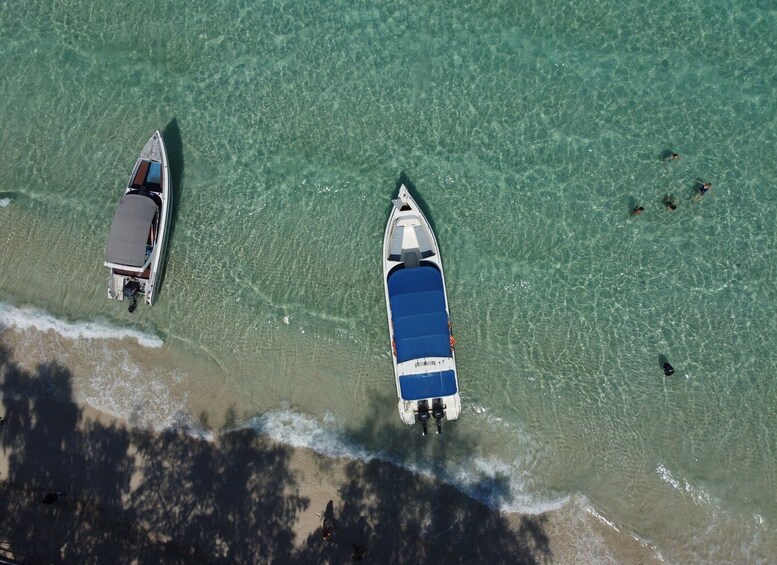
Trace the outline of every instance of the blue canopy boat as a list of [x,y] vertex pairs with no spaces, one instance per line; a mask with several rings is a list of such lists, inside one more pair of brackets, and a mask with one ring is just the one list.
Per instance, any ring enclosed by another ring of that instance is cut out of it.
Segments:
[[441,432],[441,420],[445,417],[450,420],[457,419],[461,409],[454,349],[442,264],[436,239],[427,220],[403,184],[389,218],[384,237],[384,252],[383,259],[385,292],[400,417],[406,424],[411,425],[420,419],[425,435],[430,417],[436,421],[438,434]]

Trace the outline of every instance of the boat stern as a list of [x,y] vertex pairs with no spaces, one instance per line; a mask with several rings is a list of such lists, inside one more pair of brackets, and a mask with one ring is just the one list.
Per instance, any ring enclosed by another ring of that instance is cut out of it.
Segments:
[[428,431],[427,424],[434,419],[438,434],[442,432],[441,421],[446,418],[451,421],[458,418],[461,407],[455,364],[453,358],[429,358],[421,361],[413,360],[399,365],[398,388],[399,403],[398,407],[402,421],[411,426],[420,420],[425,436]]
[[420,422],[422,426],[422,434],[427,436],[428,430],[428,425],[432,419],[436,426],[437,435],[442,433],[442,420],[445,419],[452,421],[457,419],[461,409],[460,395],[456,394],[452,396],[410,401],[400,399],[398,406],[400,417],[406,425],[413,425],[417,422]]

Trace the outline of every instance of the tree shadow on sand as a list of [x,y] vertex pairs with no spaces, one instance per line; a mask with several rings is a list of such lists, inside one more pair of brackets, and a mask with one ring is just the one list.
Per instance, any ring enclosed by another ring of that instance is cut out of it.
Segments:
[[[8,457],[7,476],[0,477],[0,556],[30,563],[244,563],[287,562],[294,559],[293,529],[298,513],[308,507],[308,501],[299,495],[294,474],[288,467],[290,449],[264,441],[248,430],[228,434],[216,443],[170,433],[157,434],[130,430],[90,418],[72,401],[70,372],[63,366],[47,365],[29,373],[14,364],[5,348],[0,345],[0,371],[5,425],[0,430],[0,446]],[[64,493],[52,504],[42,504],[47,493]]]
[[[372,563],[544,563],[552,558],[544,517],[512,517],[496,513],[452,487],[382,461],[337,463],[345,466],[346,476],[338,490],[341,499],[328,510],[311,507],[310,511],[325,513],[335,530],[328,541],[320,529],[301,541],[294,538],[295,525],[311,503],[300,494],[297,472],[290,468],[291,449],[257,436],[250,428],[228,432],[215,443],[174,432],[158,433],[127,429],[74,403],[70,370],[58,364],[45,364],[29,372],[15,364],[7,349],[0,343],[0,388],[6,424],[0,427],[0,448],[9,463],[0,482],[0,557],[24,563],[350,563],[354,555]],[[389,425],[377,417],[350,435],[367,445],[410,446],[396,455],[433,475],[439,468],[429,461],[442,461],[469,441],[451,425],[444,435],[422,438],[413,430]],[[499,479],[484,477],[482,488],[507,498],[509,490]],[[50,504],[42,503],[49,493],[63,493]],[[334,462],[320,456],[322,472]]]

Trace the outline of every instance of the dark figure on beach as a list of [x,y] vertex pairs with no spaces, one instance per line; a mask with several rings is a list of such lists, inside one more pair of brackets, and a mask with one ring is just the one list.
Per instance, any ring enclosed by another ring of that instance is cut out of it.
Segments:
[[631,215],[637,215],[641,214],[644,210],[644,207],[638,206],[632,210]]
[[668,361],[663,363],[663,369],[665,376],[670,376],[674,373],[674,369],[671,364]]
[[675,197],[670,194],[664,196],[662,201],[666,209],[672,211],[676,210],[677,204]]
[[54,493],[49,493],[45,495],[44,499],[42,501],[43,504],[50,505],[58,501],[64,494],[62,491],[58,491]]
[[322,529],[322,536],[323,540],[328,541],[330,540],[335,530],[334,521],[334,517],[333,500],[330,500],[328,503],[323,516]]
[[702,182],[698,188],[698,192],[694,196],[692,200],[694,202],[698,202],[707,192],[711,190],[712,186],[710,182]]

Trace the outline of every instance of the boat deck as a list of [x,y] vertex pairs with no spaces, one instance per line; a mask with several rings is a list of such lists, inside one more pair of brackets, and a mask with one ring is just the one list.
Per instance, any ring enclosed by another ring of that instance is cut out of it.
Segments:
[[413,216],[398,218],[391,234],[391,241],[388,259],[392,261],[405,261],[404,257],[411,252],[418,252],[421,258],[428,258],[435,255],[434,248],[429,230],[423,225],[417,217]]
[[151,273],[150,267],[141,273],[140,273],[118,269],[114,269],[113,272],[118,275],[130,277],[137,279],[142,279],[146,280],[150,279]]

